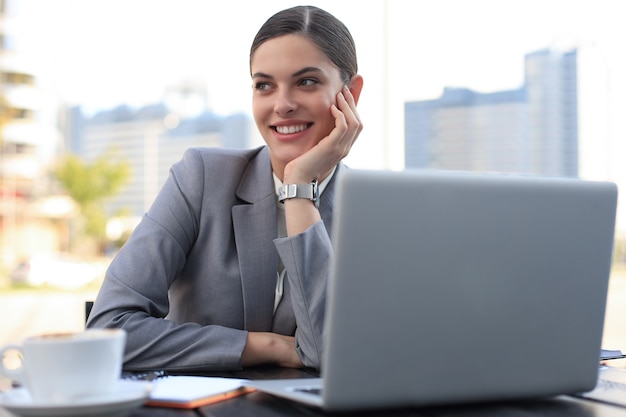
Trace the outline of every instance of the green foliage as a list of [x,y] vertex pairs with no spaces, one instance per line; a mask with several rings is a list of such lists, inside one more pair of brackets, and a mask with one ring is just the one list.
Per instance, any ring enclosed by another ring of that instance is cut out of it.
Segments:
[[71,154],[66,155],[55,168],[54,174],[63,187],[80,208],[83,221],[84,233],[89,236],[102,239],[105,235],[107,217],[102,207],[102,203],[108,198],[115,196],[130,179],[131,167],[129,163],[118,156],[113,150],[109,150],[91,163],[86,162],[78,156]]
[[128,162],[116,159],[114,151],[109,151],[90,164],[85,162],[78,156],[70,154],[63,159],[55,171],[55,175],[70,195],[81,207],[93,203],[99,202],[116,194],[130,177],[130,166]]

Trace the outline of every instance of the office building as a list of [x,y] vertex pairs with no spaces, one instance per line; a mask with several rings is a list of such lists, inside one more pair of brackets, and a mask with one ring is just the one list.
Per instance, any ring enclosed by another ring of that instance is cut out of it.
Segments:
[[441,97],[433,100],[405,102],[405,168],[426,168],[479,171],[512,172],[541,175],[592,178],[606,178],[610,175],[608,125],[606,114],[591,113],[592,109],[606,109],[608,105],[606,76],[598,65],[598,60],[590,56],[594,48],[578,48],[568,50],[546,49],[527,54],[525,58],[525,80],[523,86],[515,90],[481,93],[465,88],[446,88]]
[[156,195],[168,176],[171,165],[180,160],[185,150],[191,147],[219,147],[242,148],[250,146],[251,119],[246,114],[234,114],[226,116],[220,116],[206,109],[189,114],[185,117],[164,103],[160,103],[136,109],[124,106],[101,112],[89,117],[84,116],[79,108],[73,109],[69,114],[68,133],[69,149],[89,163],[110,150],[131,166],[131,179],[119,194],[106,203],[106,211],[110,215],[123,210],[135,218],[140,216],[148,209]]

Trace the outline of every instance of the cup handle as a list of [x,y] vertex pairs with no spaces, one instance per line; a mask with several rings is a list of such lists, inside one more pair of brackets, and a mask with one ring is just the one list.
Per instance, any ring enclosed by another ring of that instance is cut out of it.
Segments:
[[[4,375],[20,382],[23,382],[22,379],[24,372],[23,351],[20,345],[10,344],[6,345],[0,349],[0,374]],[[7,368],[5,364],[5,355],[9,352],[16,352],[19,354],[20,362],[20,366],[16,368]]]

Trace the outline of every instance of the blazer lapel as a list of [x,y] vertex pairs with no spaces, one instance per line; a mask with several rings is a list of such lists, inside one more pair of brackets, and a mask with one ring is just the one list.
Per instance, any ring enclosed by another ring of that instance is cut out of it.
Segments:
[[[271,331],[274,318],[274,301],[278,267],[278,255],[273,242],[277,236],[276,197],[268,150],[264,147],[250,162],[237,191],[237,196],[245,203],[232,207],[233,225],[239,259],[244,308],[244,328],[251,331]],[[337,171],[321,197],[320,208],[321,215],[328,233],[332,232],[332,225],[336,179],[345,167],[340,163]]]
[[278,256],[273,241],[277,234],[276,211],[276,199],[269,156],[267,149],[263,148],[250,163],[244,174],[236,195],[245,203],[232,207],[233,224],[240,267],[244,309],[244,328],[251,331],[270,331],[272,326],[274,297],[277,275]]

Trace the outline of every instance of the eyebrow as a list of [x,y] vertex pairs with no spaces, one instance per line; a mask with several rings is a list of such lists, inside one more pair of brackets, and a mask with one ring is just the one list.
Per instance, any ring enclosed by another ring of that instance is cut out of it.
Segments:
[[[320,68],[316,67],[306,67],[299,70],[292,74],[292,78],[295,78],[307,73],[313,72],[317,72],[319,73],[323,72]],[[252,73],[252,78],[259,78],[257,77],[264,78],[273,79],[274,77],[268,74],[261,72],[257,72],[253,74]]]

